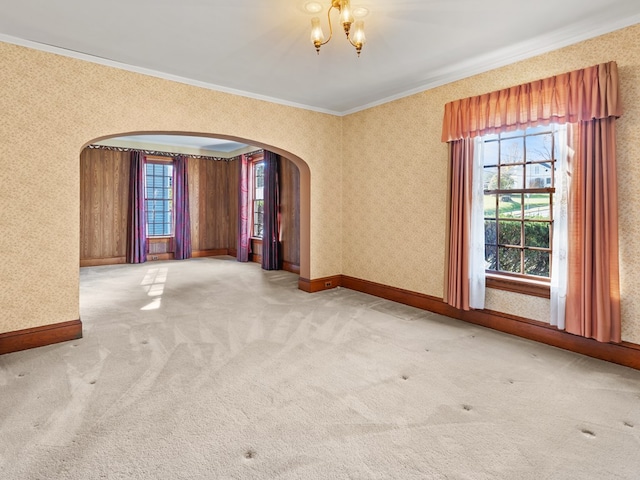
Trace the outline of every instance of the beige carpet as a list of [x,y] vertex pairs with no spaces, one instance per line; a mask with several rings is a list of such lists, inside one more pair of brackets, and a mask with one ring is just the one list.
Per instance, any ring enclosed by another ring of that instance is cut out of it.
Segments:
[[286,272],[264,272],[255,264],[241,264],[227,257],[137,265],[85,268],[81,270],[81,310],[85,339],[0,357],[0,479],[12,479],[640,479],[640,372],[531,342],[344,289],[308,295],[296,289],[297,276]]

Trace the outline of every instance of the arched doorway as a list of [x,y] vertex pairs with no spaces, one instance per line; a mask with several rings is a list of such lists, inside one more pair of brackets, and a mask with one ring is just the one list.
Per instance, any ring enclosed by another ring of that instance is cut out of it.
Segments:
[[[176,132],[146,131],[142,132],[129,132],[110,135],[92,139],[83,146],[83,151],[91,145],[123,137],[139,136],[166,136],[193,137],[213,139],[221,139],[231,142],[235,142],[251,148],[269,150],[279,155],[296,166],[299,172],[299,270],[301,278],[309,278],[310,268],[310,171],[308,165],[299,157],[283,149],[257,141],[240,137],[194,132]],[[115,207],[122,209],[123,205],[118,203],[118,187],[122,191],[122,186],[111,185],[115,189],[110,214],[116,216]],[[123,241],[121,233],[114,233],[110,236],[112,241]],[[113,170],[122,174],[122,166],[112,165]],[[122,224],[120,224],[120,232],[122,232]],[[233,175],[229,171],[226,175]],[[116,221],[122,222],[122,218]]]

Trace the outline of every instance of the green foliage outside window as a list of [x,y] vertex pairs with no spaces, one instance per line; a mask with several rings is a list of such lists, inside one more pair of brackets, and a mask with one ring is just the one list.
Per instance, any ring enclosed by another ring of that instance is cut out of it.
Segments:
[[[487,270],[500,271],[545,277],[550,277],[550,254],[547,250],[550,246],[550,224],[546,222],[526,222],[503,220],[497,221],[485,220],[485,258],[487,266]],[[523,250],[520,246],[521,242],[526,246]],[[521,236],[524,232],[524,242]],[[540,247],[545,250],[536,250]],[[520,258],[522,253],[525,259]]]

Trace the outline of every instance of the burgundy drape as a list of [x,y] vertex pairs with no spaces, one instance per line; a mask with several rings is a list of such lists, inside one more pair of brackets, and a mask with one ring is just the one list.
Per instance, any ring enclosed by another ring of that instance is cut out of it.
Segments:
[[[566,331],[605,342],[620,342],[620,322],[618,256],[616,154],[615,149],[615,119],[622,114],[619,99],[617,66],[615,61],[601,64],[491,93],[448,103],[445,107],[442,136],[442,141],[451,142],[483,135],[520,129],[541,124],[558,123],[577,124],[578,138],[576,142],[569,206],[569,282],[567,296]],[[465,269],[457,263],[466,261],[461,249],[466,247],[460,233],[452,229],[449,244],[449,268],[451,277]],[[448,278],[445,284],[445,298],[456,298],[466,282],[462,278],[455,284]],[[451,219],[459,215],[452,203]]]
[[450,142],[449,147],[450,169],[449,195],[448,197],[450,217],[449,216],[447,268],[445,270],[445,291],[443,300],[450,305],[459,309],[470,310],[469,301],[469,264],[472,198],[473,175],[473,139],[462,139]]
[[262,268],[268,270],[277,270],[281,268],[281,258],[279,232],[279,196],[278,173],[278,159],[276,154],[265,150],[264,153],[264,218],[263,239]]
[[238,224],[237,247],[237,260],[241,262],[248,262],[249,258],[250,242],[250,207],[249,203],[250,167],[248,159],[245,155],[240,155],[240,170],[238,194]]
[[186,156],[178,156],[174,161],[174,210],[175,220],[174,243],[174,259],[185,259],[190,258],[192,254],[191,233],[188,184],[188,164]]
[[131,151],[130,160],[129,206],[128,210],[127,231],[127,242],[126,259],[127,263],[144,263],[147,259],[147,246],[144,186],[145,188],[145,167],[144,156],[138,151]]

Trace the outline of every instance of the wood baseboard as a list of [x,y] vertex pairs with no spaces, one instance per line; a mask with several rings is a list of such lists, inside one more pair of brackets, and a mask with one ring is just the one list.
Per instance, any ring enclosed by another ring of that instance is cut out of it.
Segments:
[[193,251],[192,254],[192,258],[196,258],[214,256],[223,256],[228,255],[230,254],[229,249],[208,249],[210,250],[205,250]]
[[79,319],[71,321],[48,325],[10,332],[0,334],[0,354],[4,354],[43,346],[82,338],[82,324]]
[[151,253],[147,254],[147,262],[158,261],[173,260],[175,259],[173,251],[168,253],[155,253],[151,254]]
[[289,272],[297,274],[300,274],[300,266],[289,262],[283,261],[282,269]]
[[310,280],[305,278],[300,277],[298,283],[298,288],[308,293],[313,293],[334,288],[340,286],[342,278],[338,275],[339,276],[333,276]]
[[[80,267],[113,265],[118,264],[126,264],[126,257],[114,257],[110,258],[90,259],[80,259]],[[236,250],[228,249],[212,249],[208,250],[192,251],[192,258],[215,256],[223,256],[227,255],[236,256]],[[168,252],[170,253],[149,253],[147,256],[147,261],[174,260],[174,253]]]
[[96,266],[100,266],[120,264],[126,264],[126,257],[112,257],[110,258],[88,259],[80,259],[80,267]]
[[[623,342],[619,344],[605,343],[571,334],[545,323],[489,310],[479,310],[465,311],[456,309],[445,303],[439,298],[426,295],[347,276],[341,276],[340,285],[347,288],[408,305],[503,332],[588,356],[640,370],[640,345],[629,342]],[[306,280],[310,284],[316,282]],[[299,284],[300,289],[305,289]]]

